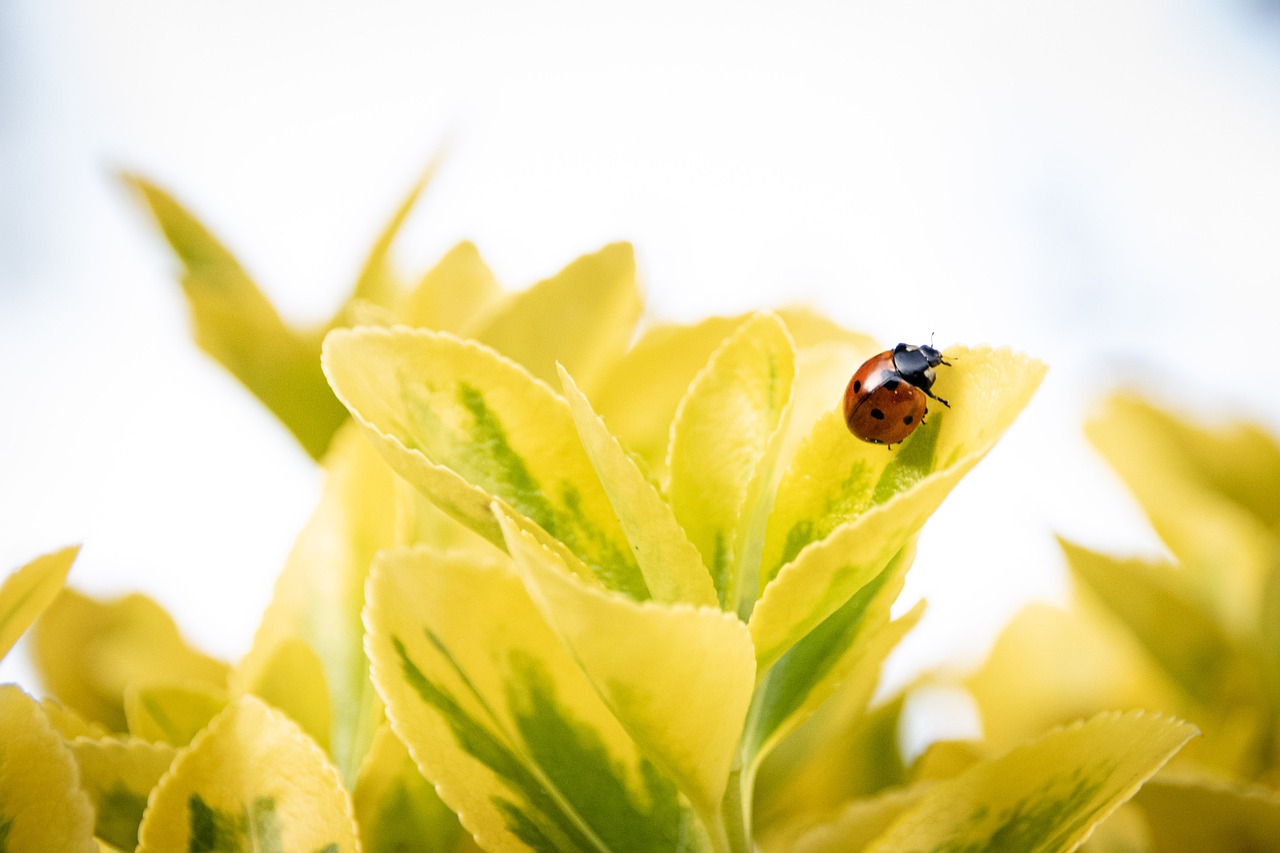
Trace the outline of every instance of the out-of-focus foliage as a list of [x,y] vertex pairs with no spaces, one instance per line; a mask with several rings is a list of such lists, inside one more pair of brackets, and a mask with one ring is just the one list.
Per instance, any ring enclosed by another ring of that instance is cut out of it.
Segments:
[[1104,708],[1143,708],[1176,714],[1197,724],[1203,733],[1097,835],[1094,849],[1162,853],[1197,850],[1232,851],[1280,850],[1280,444],[1255,425],[1235,424],[1211,428],[1191,423],[1132,395],[1114,395],[1087,425],[1086,434],[1127,485],[1168,548],[1169,558],[1154,560],[1118,558],[1066,541],[1061,543],[1079,594],[1070,610],[1035,604],[1015,619],[995,645],[989,661],[967,682],[981,709],[988,749],[1000,750],[1045,727]]
[[[519,293],[503,293],[473,246],[463,243],[413,283],[390,262],[395,237],[426,182],[416,186],[380,237],[349,299],[322,328],[299,331],[284,321],[225,248],[165,191],[131,176],[180,260],[198,342],[277,414],[327,472],[317,511],[299,535],[248,654],[230,666],[187,646],[169,616],[141,595],[103,603],[62,588],[73,551],[39,558],[0,587],[0,639],[8,645],[44,610],[32,636],[36,661],[55,700],[40,704],[14,688],[0,689],[0,850],[295,851],[306,853],[503,850],[657,851],[1073,849],[1194,733],[1171,715],[1107,714],[1055,731],[1029,727],[996,755],[941,742],[910,766],[894,745],[901,696],[872,706],[882,663],[923,610],[892,618],[922,524],[1028,404],[1045,368],[1009,350],[952,348],[935,390],[951,401],[893,450],[853,440],[836,409],[847,375],[878,348],[868,339],[800,308],[639,329],[642,306],[631,247],[612,244]],[[1257,805],[1254,791],[1227,789],[1205,811],[1220,816],[1233,796]],[[1159,790],[1151,802],[1175,803],[1182,790]]]

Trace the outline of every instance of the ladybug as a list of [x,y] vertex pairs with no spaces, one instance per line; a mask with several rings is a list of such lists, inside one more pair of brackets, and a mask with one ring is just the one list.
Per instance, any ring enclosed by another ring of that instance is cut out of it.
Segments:
[[855,372],[846,388],[843,400],[843,414],[850,433],[864,441],[891,446],[906,439],[922,421],[927,412],[927,396],[950,408],[949,402],[933,394],[931,390],[936,378],[936,368],[940,365],[951,366],[937,349],[927,345],[916,346],[900,343],[893,350],[882,352],[870,358]]

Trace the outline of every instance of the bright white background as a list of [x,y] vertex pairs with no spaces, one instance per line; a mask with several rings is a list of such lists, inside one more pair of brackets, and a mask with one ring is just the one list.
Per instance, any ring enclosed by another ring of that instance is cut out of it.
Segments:
[[[1263,0],[1129,0],[708,4],[192,2],[188,0],[0,1],[0,573],[67,542],[85,543],[72,583],[99,596],[142,588],[172,610],[194,642],[226,658],[243,653],[292,540],[319,493],[316,469],[268,414],[190,343],[171,258],[112,172],[137,168],[169,187],[211,225],[294,320],[325,317],[351,282],[372,238],[428,157],[447,140],[450,154],[411,230],[405,263],[422,269],[461,237],[474,239],[508,288],[523,287],[611,239],[635,242],[653,316],[677,320],[803,300],[886,341],[1008,344],[1046,359],[1052,371],[1029,411],[929,524],[906,598],[929,597],[931,613],[907,647],[908,667],[981,656],[999,624],[1026,598],[1061,599],[1066,587],[1052,532],[1121,551],[1156,547],[1136,510],[1079,437],[1079,424],[1102,392],[1135,382],[1194,415],[1256,417],[1280,432],[1280,377],[1274,342],[1280,314],[1280,3]],[[20,654],[0,666],[0,678],[35,685]]]

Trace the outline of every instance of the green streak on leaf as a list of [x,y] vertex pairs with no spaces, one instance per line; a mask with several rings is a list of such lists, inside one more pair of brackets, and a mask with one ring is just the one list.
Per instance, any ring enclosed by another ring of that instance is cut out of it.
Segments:
[[7,840],[13,823],[12,819],[0,821],[0,853],[7,853]]
[[504,818],[506,827],[515,836],[537,853],[559,853],[559,848],[523,810],[504,798],[494,798],[495,805]]
[[[263,796],[255,798],[251,805],[234,814],[210,807],[198,794],[192,794],[189,800],[189,822],[190,830],[189,853],[282,853],[282,829],[274,798]],[[336,850],[336,843],[327,847]]]
[[339,853],[339,848],[338,843],[334,842],[316,850],[315,853]]
[[[441,414],[432,398],[439,392],[407,377],[401,377],[405,406],[415,423],[401,434],[419,437],[424,444],[404,443],[426,454],[433,462],[446,466],[473,485],[502,500],[546,531],[587,564],[606,587],[643,601],[652,598],[631,551],[618,547],[582,509],[582,495],[575,484],[563,480],[555,490],[546,487],[536,478],[518,451],[512,445],[498,413],[488,404],[482,391],[469,383],[459,383],[454,390],[456,401],[470,417],[463,427]],[[559,498],[559,506],[550,498],[554,494]]]
[[935,469],[934,457],[941,424],[944,419],[944,412],[938,411],[931,414],[904,443],[896,457],[886,466],[873,492],[872,503],[879,504],[908,489],[923,479]]
[[727,600],[730,574],[732,569],[732,558],[726,538],[726,532],[722,529],[716,531],[714,541],[714,548],[710,570],[713,582],[718,594],[719,603],[722,609],[728,606]]
[[238,851],[242,849],[241,844],[243,829],[238,820],[208,806],[198,794],[192,794],[189,800],[189,853],[218,853],[222,851]]
[[[557,514],[556,524],[563,534],[558,538],[590,565],[594,573],[608,588],[622,592],[637,600],[647,600],[652,597],[632,553],[621,551],[583,512],[580,492],[572,483],[564,482],[561,491],[561,500],[567,512]],[[589,555],[597,555],[592,560]]]
[[[640,771],[645,803],[637,803],[628,787],[625,769],[610,761],[606,747],[589,727],[576,720],[555,699],[555,684],[538,661],[525,656],[514,656],[506,700],[515,718],[524,755],[519,754],[465,710],[453,695],[430,679],[414,664],[400,639],[391,637],[406,679],[422,699],[444,717],[459,747],[502,779],[525,799],[532,812],[498,796],[492,802],[507,820],[507,830],[536,850],[601,850],[668,851],[681,849],[684,815],[675,786],[651,763],[641,760]],[[438,638],[429,630],[426,635],[460,676],[462,672]],[[463,679],[482,704],[485,700]]]
[[610,761],[606,747],[590,727],[580,724],[555,702],[555,685],[538,661],[524,655],[512,657],[511,664],[515,677],[509,682],[508,700],[532,759],[581,814],[585,815],[610,850],[665,851],[677,849],[683,817],[675,785],[650,762],[642,759],[639,764],[646,803],[636,803],[627,784],[626,769]]
[[976,840],[977,828],[991,821],[987,807],[978,807],[968,818],[969,831],[961,830],[960,834],[974,840],[954,839],[932,849],[932,853],[1026,853],[1060,850],[1079,827],[1092,821],[1096,811],[1077,813],[1101,788],[1110,771],[1105,768],[1095,768],[1091,778],[1085,778],[1082,770],[1077,769],[1068,780],[1070,787],[1064,791],[1054,791],[1052,786],[1047,786],[1003,811],[997,818],[998,826],[983,838]]
[[827,536],[841,524],[851,520],[864,511],[871,502],[872,494],[869,465],[863,460],[855,460],[833,499],[826,504],[816,516],[818,523],[812,518],[804,518],[797,521],[788,532],[780,561],[772,569],[767,581],[775,577],[780,568],[795,559],[804,547]]
[[820,684],[857,639],[870,605],[894,571],[892,564],[860,589],[842,606],[784,654],[766,676],[755,692],[746,735],[748,754],[753,758],[770,737],[803,706],[811,691]]
[[470,436],[477,459],[491,461],[485,482],[478,484],[495,494],[500,495],[521,512],[538,523],[554,537],[561,538],[555,527],[556,512],[521,457],[512,447],[499,418],[487,404],[481,391],[470,384],[462,383],[458,386],[458,400],[472,416],[473,422]]
[[115,787],[102,793],[97,810],[95,826],[95,835],[121,850],[134,850],[138,843],[137,833],[147,804],[147,795],[130,790],[122,783],[118,783]]
[[[453,734],[455,741],[461,749],[500,778],[514,791],[522,795],[538,814],[554,826],[573,850],[590,851],[598,849],[579,829],[571,816],[564,811],[533,773],[528,770],[513,752],[482,724],[464,710],[452,694],[430,680],[412,660],[402,641],[393,634],[391,641],[401,662],[401,670],[407,681],[423,701],[441,715]],[[509,818],[508,829],[519,837],[528,830],[529,817],[520,811],[520,821],[511,824],[512,807],[503,808],[504,799],[494,798],[495,806]],[[427,631],[429,639],[443,653],[454,668],[459,669],[434,633]],[[545,836],[548,827],[539,825],[538,832]],[[559,845],[552,844],[552,849],[560,849]]]

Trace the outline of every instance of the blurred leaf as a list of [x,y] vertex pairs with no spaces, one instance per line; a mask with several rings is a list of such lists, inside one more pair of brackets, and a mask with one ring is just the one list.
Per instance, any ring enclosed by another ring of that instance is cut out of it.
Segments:
[[4,658],[17,641],[53,601],[64,586],[67,574],[79,551],[78,545],[38,557],[15,571],[0,584],[0,659]]
[[81,737],[71,741],[68,745],[78,765],[81,786],[88,795],[95,813],[95,835],[120,850],[134,850],[137,845],[137,835],[150,792],[170,766],[175,756],[175,748],[162,744],[155,744],[136,739],[99,738],[95,739]]
[[441,802],[433,787],[420,773],[403,745],[385,722],[378,730],[359,774],[353,797],[363,853],[468,853],[479,850],[451,810]]
[[827,820],[847,804],[904,786],[911,780],[898,746],[898,731],[905,697],[899,695],[868,711],[850,715],[836,714],[824,719],[829,709],[824,708],[774,750],[761,767],[756,804],[756,822],[762,838],[795,838]]
[[0,848],[7,853],[98,853],[93,837],[93,806],[80,788],[77,766],[61,737],[51,727],[39,703],[13,685],[0,685]]
[[672,423],[668,461],[671,480],[669,492],[672,509],[709,568],[722,608],[746,617],[759,592],[756,573],[765,518],[771,502],[768,493],[779,444],[779,435],[786,422],[795,376],[795,349],[778,316],[763,313],[750,316],[729,336],[690,385]]
[[640,752],[537,611],[520,580],[504,561],[421,550],[384,551],[375,562],[366,613],[373,678],[387,704],[388,717],[420,769],[486,850],[666,851],[711,849],[705,832],[670,780]]
[[221,691],[172,685],[134,685],[127,687],[124,696],[124,709],[128,724],[128,731],[135,737],[155,743],[163,743],[178,747],[186,746],[227,704],[226,695]]
[[746,627],[736,618],[714,607],[662,606],[654,602],[642,603],[577,582],[553,553],[501,516],[508,548],[535,604],[610,710],[644,754],[670,777],[710,824],[714,823],[730,772],[754,684],[754,657]]
[[313,458],[320,459],[335,431],[346,421],[346,412],[331,393],[320,370],[318,356],[324,329],[300,331],[289,327],[237,260],[198,220],[165,191],[139,175],[123,175],[125,181],[142,196],[184,269],[182,285],[190,307],[198,346],[226,368],[284,423]]
[[986,752],[979,743],[969,740],[940,740],[930,744],[911,765],[910,775],[913,782],[928,781],[940,781],[953,778],[968,769],[986,756]]
[[1136,560],[1117,560],[1059,539],[1069,566],[1076,580],[1098,597],[1111,614],[1121,621],[1158,665],[1188,696],[1205,705],[1239,699],[1228,691],[1229,679],[1240,677],[1232,645],[1210,615],[1180,589],[1175,567],[1168,564],[1154,564]]
[[375,304],[390,307],[400,299],[404,284],[391,259],[391,249],[402,228],[439,166],[438,156],[429,165],[412,187],[376,240],[359,275],[354,289],[353,298],[367,300]]
[[[247,656],[235,668],[234,683],[238,692],[257,692],[287,712],[328,749],[348,785],[352,784],[382,715],[380,704],[368,677],[368,662],[363,649],[364,626],[361,621],[365,584],[375,552],[396,543],[396,478],[362,434],[353,426],[338,433],[324,462],[326,481],[318,506],[295,541]],[[306,713],[301,707],[278,704],[271,695],[272,662],[282,645],[296,642],[304,644],[322,667],[320,685],[328,687],[324,705],[330,710],[331,730],[321,736],[312,729],[321,723],[318,718],[308,721],[296,715]]]
[[[876,479],[868,510],[851,509],[850,497],[863,488],[861,480],[850,477],[851,465],[840,460],[863,455],[862,443],[846,434],[837,443],[832,431],[832,415],[821,419],[783,479],[770,522],[771,533],[786,543],[780,552],[797,554],[769,580],[751,617],[750,626],[757,650],[758,672],[764,673],[783,653],[840,607],[914,536],[958,481],[983,458],[1029,400],[1045,371],[1041,362],[1003,350],[976,349],[947,353],[956,365],[940,372],[935,390],[952,403],[952,409],[936,412],[896,452],[876,448],[893,457]],[[801,484],[807,482],[825,509],[817,512]],[[780,554],[779,547],[766,545],[766,553]],[[825,460],[818,448],[830,448]]]
[[[1249,632],[1256,629],[1257,603],[1280,544],[1268,524],[1275,513],[1280,484],[1272,471],[1274,448],[1268,450],[1263,438],[1248,432],[1237,433],[1238,438],[1212,436],[1185,425],[1133,396],[1115,395],[1086,426],[1086,435],[1128,486],[1164,542],[1186,569],[1193,592],[1210,606],[1230,632]],[[1251,460],[1243,457],[1246,452],[1256,454]],[[1253,507],[1266,506],[1255,514]]]
[[324,364],[335,389],[394,469],[448,513],[501,547],[503,540],[488,505],[496,498],[540,527],[589,566],[601,583],[639,599],[650,597],[644,578],[605,492],[579,440],[568,405],[541,382],[487,347],[440,333],[418,330],[365,329],[333,332],[326,341]]
[[484,262],[475,246],[469,242],[462,242],[449,251],[420,281],[408,295],[398,311],[398,319],[405,324],[416,327],[458,333],[482,311],[497,302],[501,292],[491,270]]
[[53,698],[45,698],[41,704],[51,726],[66,740],[71,740],[77,737],[101,738],[109,736],[110,732],[101,724],[88,722]]
[[[1141,432],[1154,450],[1177,465],[1173,471],[1187,481],[1236,504],[1252,514],[1262,525],[1280,534],[1280,501],[1275,500],[1280,491],[1280,444],[1264,430],[1255,424],[1237,422],[1213,429],[1201,427],[1156,407],[1136,396],[1117,394],[1109,400],[1102,414],[1090,424],[1089,435],[1110,460],[1111,437],[1122,442],[1126,436],[1107,436],[1113,432]],[[1127,478],[1128,466],[1116,465],[1117,469]]]
[[717,606],[717,594],[700,554],[676,519],[672,509],[607,429],[569,375],[561,368],[560,378],[579,437],[609,499],[623,531],[631,545],[647,586],[657,601],[669,603],[682,601],[696,605]]
[[[915,805],[929,789],[928,784],[915,784],[910,786],[891,789],[874,797],[849,802],[832,820],[802,832],[777,836],[764,850],[791,853],[859,853],[888,828],[902,813]],[[966,853],[970,848],[955,848]],[[949,852],[951,848],[938,848]]]
[[324,750],[329,753],[333,714],[323,664],[305,641],[293,636],[275,645],[271,654],[255,674],[255,678],[244,685],[245,691],[261,698],[278,710],[282,711]]
[[1273,789],[1233,782],[1160,776],[1147,783],[1134,800],[1146,814],[1155,849],[1163,853],[1253,853],[1257,851],[1280,850],[1280,793]]
[[999,636],[984,665],[967,680],[967,686],[979,706],[987,745],[1002,752],[1051,728],[1094,713],[1100,709],[1176,709],[1182,704],[1167,677],[1156,669],[1134,637],[1119,626],[1090,617],[1091,611],[1078,608],[1070,612],[1041,603],[1032,603],[1019,612]]
[[153,792],[140,828],[138,853],[164,853],[181,850],[329,853],[352,853],[358,849],[351,802],[335,770],[318,747],[295,724],[254,697],[246,696],[227,706],[189,746],[179,751],[171,769]]
[[467,337],[480,341],[527,368],[535,377],[556,385],[558,362],[586,389],[593,389],[608,365],[627,349],[641,312],[642,300],[636,284],[634,253],[630,244],[616,243],[575,260],[556,275],[508,297],[484,315],[475,318],[464,331]]
[[1099,822],[1126,800],[1196,732],[1193,726],[1170,718],[1145,713],[1109,714],[1049,733],[998,758],[980,763],[953,779],[936,784],[867,848],[868,853],[890,853],[918,849],[973,850],[1031,853],[1072,850],[1082,842]]
[[132,684],[173,684],[222,690],[226,683],[227,665],[187,646],[171,617],[151,599],[137,593],[107,603],[97,601],[66,588],[33,627],[33,655],[38,670],[49,692],[76,712],[117,732],[125,730],[124,692]]

